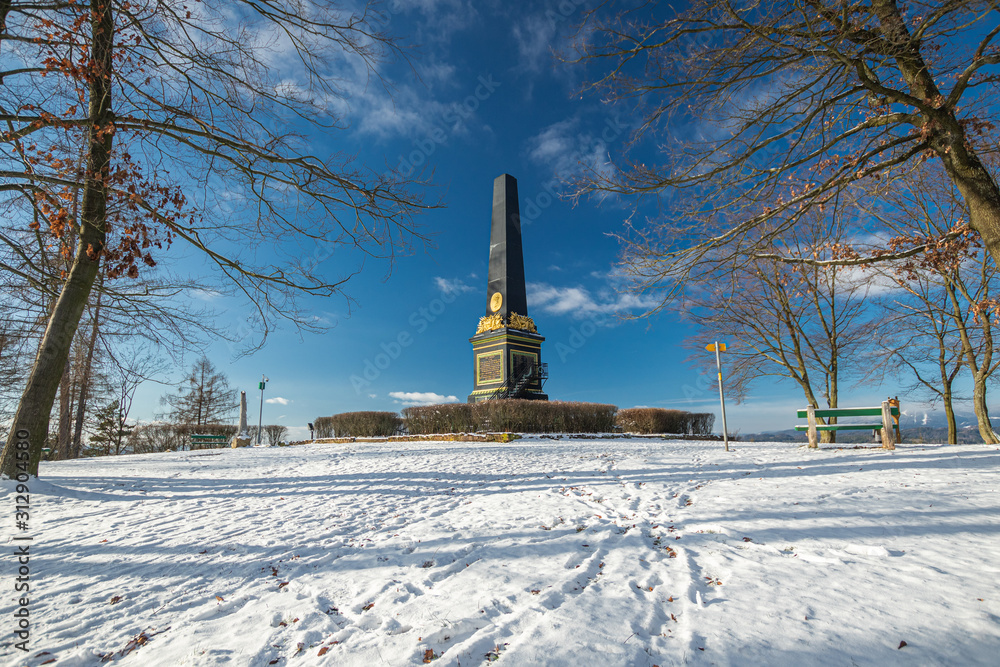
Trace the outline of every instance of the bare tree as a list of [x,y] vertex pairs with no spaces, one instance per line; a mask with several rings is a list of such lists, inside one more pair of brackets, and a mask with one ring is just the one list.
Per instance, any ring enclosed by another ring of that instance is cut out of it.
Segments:
[[965,355],[949,312],[944,308],[949,304],[945,288],[931,276],[915,276],[901,282],[902,289],[912,298],[899,297],[893,300],[892,310],[894,314],[883,321],[879,341],[882,354],[877,357],[877,363],[896,377],[913,379],[905,391],[929,393],[936,400],[940,400],[945,413],[949,444],[957,444],[958,431],[954,408],[956,396],[954,387],[956,379],[964,368]]
[[161,401],[171,407],[168,416],[173,423],[199,426],[224,422],[231,416],[238,406],[238,399],[236,391],[230,387],[224,374],[218,371],[205,356],[195,362],[177,393],[164,396]]
[[[926,169],[895,180],[874,193],[883,206],[868,208],[866,213],[880,220],[896,239],[940,239],[919,255],[887,263],[880,268],[881,272],[895,281],[909,299],[897,299],[894,309],[901,315],[885,329],[887,350],[909,369],[918,382],[942,399],[948,421],[950,442],[958,442],[952,405],[954,381],[961,366],[970,371],[973,383],[973,407],[984,443],[994,444],[1000,441],[991,424],[987,401],[988,383],[1000,364],[1000,356],[994,353],[994,328],[998,321],[998,301],[991,288],[997,277],[996,264],[967,226],[968,214],[967,204],[941,169]],[[941,240],[945,230],[958,231],[946,240]],[[932,383],[927,370],[938,377]],[[934,364],[927,363],[930,358],[937,358]]]
[[188,446],[188,434],[180,434],[169,424],[143,424],[137,426],[130,434],[127,447],[134,453],[152,453],[168,451],[180,451]]
[[[127,349],[107,350],[110,370],[103,379],[106,385],[104,393],[110,396],[110,401],[104,409],[97,414],[95,433],[98,437],[96,442],[103,443],[107,454],[118,455],[125,451],[131,442],[136,425],[128,423],[136,390],[149,374],[162,368],[156,357],[147,353],[141,347],[133,346]],[[92,434],[90,440],[91,450],[96,441]]]
[[[588,89],[600,91],[611,101],[634,103],[641,117],[633,138],[634,160],[623,158],[608,171],[591,171],[579,184],[579,192],[658,198],[667,208],[646,227],[625,233],[626,262],[640,289],[662,288],[665,304],[689,280],[737,258],[768,254],[771,241],[802,222],[805,214],[832,204],[852,184],[868,184],[923,165],[929,158],[941,165],[967,205],[970,223],[994,258],[1000,258],[1000,187],[981,157],[981,148],[992,143],[1000,27],[1000,9],[995,2],[863,0],[735,3],[730,0],[694,0],[683,10],[661,3],[642,3],[616,13],[612,2],[586,13],[573,60],[597,70]],[[925,243],[892,251],[877,246],[825,257],[778,257],[783,261],[858,264],[923,253],[930,247]],[[651,161],[650,147],[657,148],[661,163]]]
[[[767,378],[787,378],[799,386],[807,403],[816,407],[838,407],[841,382],[861,369],[868,370],[864,352],[872,339],[873,317],[864,302],[868,289],[850,271],[839,266],[789,265],[777,259],[757,259],[751,262],[733,262],[725,273],[720,272],[713,281],[691,287],[685,313],[698,327],[721,339],[733,341],[726,351],[729,394],[740,401],[758,381]],[[796,256],[806,253],[819,257],[842,238],[839,215],[832,215],[823,220],[813,220],[801,235],[791,231],[769,251],[785,256]],[[823,442],[835,442],[835,432],[823,431]]]
[[990,256],[982,252],[973,261],[971,266],[960,267],[945,278],[945,286],[952,317],[956,325],[961,343],[962,357],[973,378],[973,406],[977,419],[981,436],[986,444],[1000,444],[1000,437],[992,427],[987,402],[987,383],[1000,365],[1000,355],[996,354],[993,329],[999,308],[996,299],[990,297],[990,279],[996,275],[996,269]]
[[275,446],[279,445],[288,433],[287,427],[280,425],[265,425],[264,429],[270,446]]
[[[256,306],[264,330],[277,317],[308,327],[296,304],[296,295],[337,295],[360,265],[337,261],[335,275],[299,258],[305,252],[353,251],[388,258],[417,238],[411,215],[425,207],[411,182],[394,172],[373,173],[346,155],[311,155],[309,139],[290,130],[292,121],[312,132],[341,130],[327,102],[338,95],[335,72],[349,60],[373,72],[379,60],[398,51],[390,37],[370,27],[366,11],[352,12],[324,0],[299,0],[283,4],[204,0],[194,12],[171,0],[50,3],[7,0],[0,3],[0,50],[16,56],[3,61],[0,119],[8,127],[0,136],[0,192],[32,211],[25,225],[75,247],[4,447],[0,472],[9,476],[22,472],[36,474],[50,413],[76,330],[100,270],[110,281],[136,279],[173,241],[191,245]],[[253,249],[279,239],[298,245],[283,264],[253,261]],[[82,134],[86,148],[82,158],[58,151]],[[246,204],[227,221],[217,213],[239,199]],[[284,47],[280,69],[270,63],[277,43]],[[78,216],[66,205],[79,197]]]

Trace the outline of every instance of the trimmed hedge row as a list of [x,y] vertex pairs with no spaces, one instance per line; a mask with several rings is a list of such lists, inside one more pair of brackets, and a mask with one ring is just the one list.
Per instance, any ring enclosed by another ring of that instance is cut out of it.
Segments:
[[404,422],[408,433],[412,435],[438,434],[449,433],[469,433],[478,431],[478,421],[473,415],[473,404],[465,403],[407,407],[402,411]]
[[386,437],[395,434],[403,422],[399,415],[392,412],[362,411],[342,413],[328,417],[319,417],[314,420],[315,437],[319,438],[340,437]]
[[660,408],[631,408],[618,411],[615,420],[616,425],[626,432],[644,434],[668,434],[707,435],[711,433],[715,417],[714,413],[693,413],[677,410],[671,410]]
[[405,424],[409,434],[420,435],[424,434],[487,431],[530,433],[572,432],[579,433],[605,433],[613,431],[616,406],[608,404],[584,403],[513,399],[499,401],[410,407],[403,410]]
[[609,433],[617,427],[626,432],[645,434],[665,433],[691,435],[710,435],[715,417],[713,413],[696,413],[658,408],[636,408],[619,410],[615,405],[606,404],[513,399],[475,403],[460,403],[407,407],[402,412],[403,417],[391,412],[349,412],[314,420],[315,438],[348,437],[387,437],[396,433],[402,425],[410,435],[469,433],[483,431],[527,433]]

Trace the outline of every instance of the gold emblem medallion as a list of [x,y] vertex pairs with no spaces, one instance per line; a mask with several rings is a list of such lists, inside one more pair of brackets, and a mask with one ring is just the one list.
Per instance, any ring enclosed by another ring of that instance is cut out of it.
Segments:
[[490,307],[493,312],[499,311],[502,305],[503,299],[501,292],[495,292],[492,296],[490,302]]

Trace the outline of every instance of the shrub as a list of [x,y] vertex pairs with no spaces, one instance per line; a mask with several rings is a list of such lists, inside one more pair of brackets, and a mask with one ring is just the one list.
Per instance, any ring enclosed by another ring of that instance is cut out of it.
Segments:
[[320,417],[313,422],[317,438],[342,437],[385,437],[395,434],[403,422],[397,413],[391,412],[362,411],[342,413],[328,417]]
[[288,432],[287,426],[279,425],[264,425],[264,431],[269,445],[274,446],[279,445],[286,436]]
[[678,410],[671,410],[660,408],[631,408],[618,411],[616,418],[616,425],[626,432],[645,434],[653,434],[662,433],[692,435],[705,435],[709,434],[714,423],[715,415],[711,413],[694,413]]
[[333,436],[333,417],[318,417],[313,421],[314,429],[314,438],[328,438]]
[[407,408],[403,412],[407,429],[412,434],[471,432],[481,430],[529,433],[572,432],[581,433],[597,433],[610,432],[614,424],[615,406],[604,404],[555,402],[520,399],[511,399],[468,404],[450,404]]
[[688,426],[687,434],[694,435],[707,435],[712,433],[715,417],[715,413],[691,413]]
[[477,424],[473,417],[471,404],[462,403],[425,406],[415,406],[406,408],[402,411],[407,431],[414,435],[473,432],[477,430]]

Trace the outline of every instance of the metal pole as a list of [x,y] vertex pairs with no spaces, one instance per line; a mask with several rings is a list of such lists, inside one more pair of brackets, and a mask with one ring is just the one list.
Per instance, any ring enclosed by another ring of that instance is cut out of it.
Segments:
[[729,452],[728,431],[724,399],[723,380],[721,369],[721,360],[719,343],[716,340],[715,345],[715,351],[717,364],[721,410],[722,414],[723,434],[725,446],[725,451]]
[[259,420],[257,438],[257,445],[261,445],[262,425],[262,411],[264,391],[265,384],[267,380],[266,376],[262,375],[262,380],[260,385],[261,389],[260,409],[259,414]]

